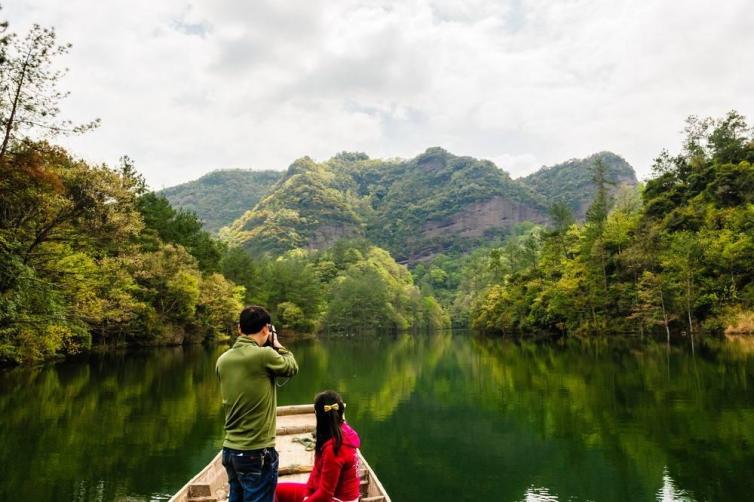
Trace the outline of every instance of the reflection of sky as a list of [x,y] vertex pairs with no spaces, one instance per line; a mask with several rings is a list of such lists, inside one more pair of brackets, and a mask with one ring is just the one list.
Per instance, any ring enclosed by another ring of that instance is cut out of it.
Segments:
[[526,491],[523,498],[522,497],[521,502],[558,502],[559,500],[557,496],[553,494],[551,494],[547,488],[541,487],[530,486]]
[[676,487],[674,480],[669,475],[667,467],[665,467],[663,474],[663,485],[657,495],[657,502],[694,502],[694,499],[683,490]]
[[[669,474],[666,466],[662,476],[663,484],[657,494],[656,498],[657,502],[694,502],[694,498],[689,495],[686,491],[677,487],[676,484]],[[531,485],[525,492],[519,502],[559,502],[561,499],[555,494],[551,493],[549,489],[545,487],[538,487]],[[571,497],[567,500],[570,502],[576,502],[576,498]]]

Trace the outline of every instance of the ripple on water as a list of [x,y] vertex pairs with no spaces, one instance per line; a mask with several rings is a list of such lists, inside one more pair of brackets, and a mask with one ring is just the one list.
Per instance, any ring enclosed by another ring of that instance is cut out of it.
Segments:
[[[517,502],[561,502],[557,495],[550,493],[549,489],[545,487],[538,487],[531,485],[524,494],[523,498]],[[571,497],[567,502],[576,502],[578,499]],[[592,502],[590,499],[584,502]]]
[[669,474],[667,466],[663,470],[663,485],[658,492],[656,498],[657,502],[695,502],[695,499],[689,495],[686,491],[677,487],[676,484]]

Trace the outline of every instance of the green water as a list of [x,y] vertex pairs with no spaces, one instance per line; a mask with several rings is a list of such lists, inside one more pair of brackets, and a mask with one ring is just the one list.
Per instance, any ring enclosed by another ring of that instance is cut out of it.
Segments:
[[[483,500],[506,501],[653,501],[752,501],[754,489],[754,348],[739,343],[697,347],[693,357],[686,345],[672,347],[623,341],[536,345],[489,338],[442,334],[419,336],[322,339],[293,345],[302,372],[279,391],[279,404],[308,403],[317,390],[328,388],[340,389],[348,403],[348,419],[363,437],[363,451],[396,502]],[[0,373],[0,500],[28,501],[163,500],[210,460],[220,445],[222,423],[218,388],[212,368],[221,348],[192,347],[92,356],[84,360]]]

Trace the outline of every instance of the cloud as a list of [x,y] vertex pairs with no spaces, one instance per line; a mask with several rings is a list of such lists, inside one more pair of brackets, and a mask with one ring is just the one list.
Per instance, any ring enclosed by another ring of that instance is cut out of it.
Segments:
[[652,159],[663,147],[676,148],[686,115],[720,115],[734,108],[754,119],[754,95],[750,91],[754,68],[747,62],[754,39],[746,0],[690,0],[686,3],[579,0],[452,1],[448,0],[241,1],[237,0],[152,1],[28,0],[6,5],[3,14],[16,32],[35,22],[56,27],[61,38],[75,45],[65,64],[72,69],[64,84],[72,93],[63,110],[74,119],[103,118],[102,128],[85,136],[61,140],[85,159],[114,163],[123,152],[132,155],[152,186],[159,188],[192,179],[212,169],[236,167],[282,169],[300,155],[324,159],[341,150],[362,150],[374,157],[408,157],[439,144],[454,153],[490,159],[517,177],[536,168],[603,150],[616,151],[647,176]]
[[522,177],[532,173],[542,167],[542,163],[538,161],[535,155],[531,154],[522,154],[518,155],[504,154],[488,158],[497,165],[497,166],[510,174],[514,178]]

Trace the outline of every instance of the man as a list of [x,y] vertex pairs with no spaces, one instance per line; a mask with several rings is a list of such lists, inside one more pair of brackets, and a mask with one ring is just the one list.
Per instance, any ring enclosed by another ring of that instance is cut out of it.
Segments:
[[275,377],[293,377],[299,370],[293,354],[286,350],[271,333],[270,315],[264,308],[257,306],[248,306],[240,313],[239,335],[233,347],[219,357],[216,365],[225,411],[225,436],[222,459],[228,475],[230,485],[229,502],[272,502],[277,484],[278,464],[278,455],[275,449],[276,419],[277,403]]

